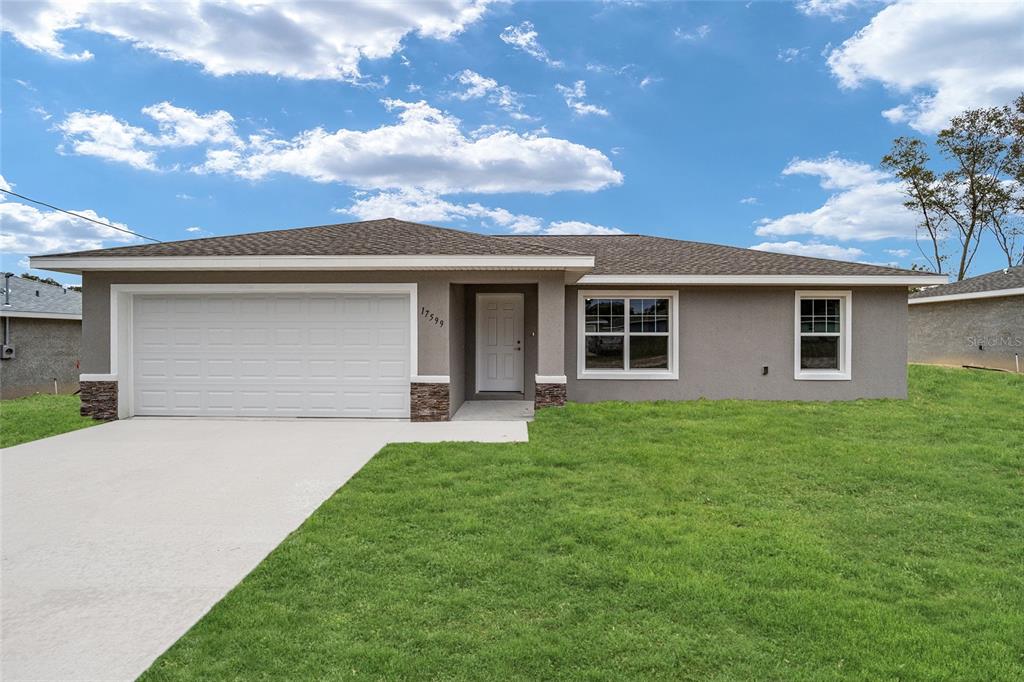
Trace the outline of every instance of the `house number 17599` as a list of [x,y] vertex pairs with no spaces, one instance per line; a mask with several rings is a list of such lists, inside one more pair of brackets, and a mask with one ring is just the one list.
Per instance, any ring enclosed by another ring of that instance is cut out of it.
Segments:
[[440,327],[444,327],[444,321],[429,310],[425,307],[421,307],[421,315]]

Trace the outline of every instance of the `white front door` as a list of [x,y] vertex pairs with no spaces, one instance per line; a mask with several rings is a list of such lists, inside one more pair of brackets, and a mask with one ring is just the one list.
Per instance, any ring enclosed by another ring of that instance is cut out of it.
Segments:
[[477,348],[476,377],[476,391],[503,391],[522,392],[524,371],[523,315],[524,307],[523,294],[477,294],[476,344]]

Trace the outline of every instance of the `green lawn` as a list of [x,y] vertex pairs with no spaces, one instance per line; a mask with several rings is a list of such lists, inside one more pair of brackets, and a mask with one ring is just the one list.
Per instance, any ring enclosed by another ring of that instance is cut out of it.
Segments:
[[1024,670],[1024,376],[914,366],[909,400],[825,404],[720,402],[575,405],[539,413],[528,445],[436,444],[388,446],[146,672],[145,680],[240,679],[569,679],[816,680],[1023,679]]
[[24,398],[0,401],[0,447],[7,447],[87,427],[101,423],[88,417],[83,417],[79,415],[80,401],[78,395],[63,395],[38,394]]

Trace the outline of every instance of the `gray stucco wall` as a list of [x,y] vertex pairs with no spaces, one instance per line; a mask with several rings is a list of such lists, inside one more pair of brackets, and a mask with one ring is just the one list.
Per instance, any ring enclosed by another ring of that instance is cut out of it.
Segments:
[[[449,330],[449,368],[451,377],[449,399],[449,416],[453,416],[464,402],[466,394],[465,383],[457,378],[465,376],[466,356],[466,324],[465,315],[451,315]],[[466,285],[462,284],[450,284],[449,309],[455,311],[465,311]]]
[[425,308],[445,322],[444,326],[436,325],[423,315],[419,316],[418,335],[418,374],[423,375],[452,375],[452,382],[463,379],[451,372],[451,352],[449,341],[452,319],[452,284],[508,284],[517,283],[546,286],[545,291],[554,298],[537,318],[537,336],[547,344],[542,354],[549,366],[557,363],[558,374],[562,374],[561,365],[563,342],[561,295],[564,289],[564,275],[561,271],[521,272],[501,271],[403,272],[346,272],[324,271],[296,272],[244,272],[87,272],[83,278],[82,374],[104,374],[110,372],[110,285],[116,283],[326,283],[361,282],[416,283],[419,309]]
[[[59,320],[24,318],[10,318],[10,335],[9,344],[15,346],[15,358],[7,360],[0,360],[0,398],[7,399],[38,393],[52,393],[54,389],[53,380],[57,379],[58,392],[71,393],[78,389],[79,368],[75,365],[79,359],[82,335],[82,324],[76,320]],[[4,324],[4,318],[0,318],[0,325]]]
[[909,358],[911,362],[957,366],[968,365],[1016,371],[1015,354],[1019,356],[1020,367],[1024,370],[1024,295],[1000,298],[979,299],[910,305],[909,314]]
[[[794,287],[679,287],[679,380],[613,380],[577,379],[577,286],[566,289],[565,318],[565,365],[568,378],[568,398],[573,401],[683,399],[757,399],[824,400],[906,396],[907,332],[907,289],[900,287],[852,287],[852,379],[848,381],[799,381],[794,379]],[[770,367],[767,377],[760,374],[764,365]]]

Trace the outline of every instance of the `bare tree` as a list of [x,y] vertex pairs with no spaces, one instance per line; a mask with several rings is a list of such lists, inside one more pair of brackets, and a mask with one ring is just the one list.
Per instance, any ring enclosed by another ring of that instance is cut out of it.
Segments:
[[1024,264],[1024,93],[1016,99],[1007,122],[1009,129],[1009,149],[1007,155],[1007,178],[1001,181],[1000,193],[993,209],[991,230],[997,245],[1007,260],[1007,267]]
[[985,234],[991,233],[1011,265],[1019,261],[1018,242],[1022,240],[1021,223],[1024,203],[1024,94],[1016,100],[1013,108],[1007,106],[969,110],[956,117],[938,135],[936,145],[949,169],[939,175],[929,169],[930,157],[924,142],[915,138],[899,137],[894,142],[892,150],[881,163],[903,181],[908,200],[905,205],[920,215],[920,229],[926,233],[931,243],[931,254],[924,254],[939,273],[943,271],[943,262],[948,256],[943,252],[951,234],[957,239],[954,254],[956,280],[962,280],[966,276]]
[[[903,205],[921,216],[918,226],[916,242],[919,250],[933,271],[942,274],[949,255],[943,254],[943,247],[948,234],[945,222],[945,215],[937,209],[936,194],[938,190],[936,176],[927,166],[930,160],[925,144],[919,139],[907,137],[900,137],[894,140],[892,151],[881,160],[882,167],[892,170],[899,179],[903,180],[906,194],[908,199]],[[921,245],[923,235],[927,236],[928,244],[927,249]]]

